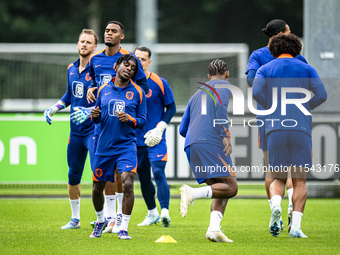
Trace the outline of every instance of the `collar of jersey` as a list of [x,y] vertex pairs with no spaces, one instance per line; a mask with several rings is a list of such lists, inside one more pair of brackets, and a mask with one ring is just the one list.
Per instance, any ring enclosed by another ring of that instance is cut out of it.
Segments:
[[279,58],[292,58],[294,57],[290,54],[281,54],[281,55],[277,57]]
[[[80,59],[79,57],[74,63],[73,61],[73,65],[77,68],[79,69]],[[85,68],[82,72],[83,72],[87,69],[89,68],[89,63],[88,63]]]

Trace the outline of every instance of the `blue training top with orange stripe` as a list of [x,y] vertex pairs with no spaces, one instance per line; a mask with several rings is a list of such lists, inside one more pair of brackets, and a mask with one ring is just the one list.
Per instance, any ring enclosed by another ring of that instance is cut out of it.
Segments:
[[[137,146],[146,146],[144,142],[145,140],[144,135],[150,130],[156,127],[157,124],[162,120],[164,112],[164,107],[171,104],[175,101],[172,91],[167,81],[154,73],[150,73],[148,80],[149,90],[148,94],[146,96],[146,109],[147,113],[146,124],[143,129],[136,129],[137,141]],[[163,132],[162,139],[165,139],[165,132]]]
[[[230,90],[226,88],[216,88],[216,84],[230,84],[229,82],[224,80],[215,79],[205,83],[209,86],[203,85],[190,99],[180,125],[179,131],[182,136],[186,138],[185,143],[185,148],[194,143],[206,143],[224,146],[222,141],[224,136],[230,138],[229,128],[227,121],[228,120],[227,111],[230,94]],[[202,114],[202,95],[205,95],[206,101],[206,114]],[[214,128],[214,119],[219,119],[221,124],[216,124]],[[214,98],[208,95],[206,91],[208,91]],[[210,87],[215,89],[211,91]]]
[[[146,100],[144,91],[137,85],[131,81],[126,87],[115,87],[113,81],[110,82],[101,86],[98,91],[98,96],[95,107],[99,106],[101,113],[100,118],[93,120],[96,122],[100,121],[101,124],[96,155],[105,156],[109,156],[124,153],[136,149],[136,128],[143,128],[146,121]],[[128,122],[121,122],[118,118],[116,112],[128,114]]]

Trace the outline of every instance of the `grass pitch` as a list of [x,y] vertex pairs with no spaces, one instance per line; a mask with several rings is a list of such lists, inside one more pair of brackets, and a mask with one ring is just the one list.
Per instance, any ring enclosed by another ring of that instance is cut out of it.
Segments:
[[[308,239],[290,239],[287,232],[287,199],[283,199],[283,218],[286,229],[276,238],[272,237],[268,230],[270,215],[269,205],[266,199],[231,199],[222,222],[222,230],[235,243],[211,243],[205,240],[205,233],[209,224],[210,207],[211,199],[196,200],[194,206],[190,206],[186,219],[181,217],[178,210],[180,201],[176,198],[170,200],[170,215],[172,220],[170,228],[163,228],[160,223],[156,225],[141,227],[136,227],[146,216],[147,209],[142,199],[136,199],[129,227],[129,233],[133,240],[119,240],[116,234],[103,234],[101,238],[93,239],[88,238],[93,229],[89,226],[89,222],[96,219],[91,200],[87,198],[81,200],[81,228],[76,230],[60,230],[61,226],[66,224],[70,215],[70,208],[68,199],[0,199],[0,254],[7,254],[208,254],[339,254],[340,247],[339,240],[339,231],[340,199],[308,199],[302,222],[302,228]],[[154,243],[161,235],[171,235],[178,243]]]

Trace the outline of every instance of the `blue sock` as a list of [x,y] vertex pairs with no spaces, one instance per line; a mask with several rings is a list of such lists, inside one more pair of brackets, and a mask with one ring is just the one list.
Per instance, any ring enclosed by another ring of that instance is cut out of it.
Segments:
[[150,166],[144,166],[140,168],[139,167],[137,172],[139,177],[141,188],[142,194],[148,209],[149,210],[151,210],[155,208],[156,207],[155,198],[155,188],[152,182],[151,177],[151,173]]
[[166,179],[165,172],[165,168],[166,162],[164,161],[154,161],[156,162],[151,162],[152,169],[154,177],[157,187],[157,195],[161,208],[164,208],[169,209],[169,205],[170,195],[169,187]]

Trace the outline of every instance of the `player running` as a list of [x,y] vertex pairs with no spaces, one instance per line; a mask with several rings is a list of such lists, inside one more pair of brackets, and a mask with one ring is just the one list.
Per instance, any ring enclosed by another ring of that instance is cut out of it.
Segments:
[[[230,90],[225,88],[216,88],[216,85],[229,84],[228,80],[229,74],[226,63],[222,60],[216,59],[209,64],[209,81],[200,88],[190,99],[180,125],[179,132],[185,138],[185,151],[192,170],[199,184],[206,182],[207,186],[198,188],[192,188],[186,185],[182,185],[181,189],[181,197],[180,210],[182,217],[186,216],[189,205],[196,199],[203,198],[214,198],[211,207],[210,224],[206,233],[206,239],[215,242],[233,242],[220,230],[220,225],[229,198],[234,197],[237,193],[238,187],[235,173],[232,168],[232,162],[230,156],[232,152],[232,147],[230,141],[230,135],[227,124],[213,126],[213,119],[227,119],[227,109],[229,101]],[[202,110],[202,97],[206,104],[206,115],[201,114]],[[204,171],[210,167],[216,167],[222,171]],[[214,94],[214,99],[207,94],[207,93]]]
[[[271,119],[276,121],[266,121],[265,125],[265,129],[268,141],[268,154],[270,167],[279,171],[270,171],[269,173],[273,179],[270,189],[272,209],[272,213],[269,225],[269,231],[275,237],[279,235],[280,231],[281,201],[284,194],[285,183],[287,179],[287,171],[290,167],[294,191],[292,199],[293,201],[292,224],[289,234],[290,237],[307,238],[301,229],[301,221],[307,197],[306,180],[306,172],[307,168],[312,166],[312,140],[311,136],[312,120],[310,112],[326,100],[327,94],[324,86],[315,69],[309,65],[297,59],[296,56],[300,53],[302,45],[298,37],[292,34],[279,34],[271,39],[269,46],[270,52],[275,59],[263,66],[257,71],[253,86],[253,95],[256,101],[262,105],[265,109],[270,109],[273,103],[272,94],[273,88],[277,88],[277,107],[275,111],[267,116],[267,120]],[[296,104],[289,103],[284,109],[281,104],[281,94],[284,93],[284,89],[288,92],[286,96],[292,103],[293,99]],[[303,89],[314,92],[314,96],[310,101],[304,93],[294,91]]]
[[[119,46],[122,39],[124,39],[124,25],[117,21],[109,21],[105,29],[104,38],[106,48],[93,54],[90,59],[90,75],[92,79],[91,87],[88,91],[87,97],[89,102],[94,102],[96,99],[94,93],[100,86],[109,82],[117,74],[114,66],[119,57],[125,54],[133,54]],[[120,176],[117,171],[115,174],[115,187],[109,180],[105,188],[105,204],[104,206],[105,216],[109,221],[108,225],[102,233],[118,233],[122,215],[122,200],[123,196]],[[133,79],[135,83],[142,87],[147,94],[148,90],[148,84],[141,64],[139,64],[139,68]],[[85,114],[89,115],[91,109],[81,109],[73,119],[85,119]],[[98,138],[100,128],[100,124],[95,125],[95,145]],[[117,213],[116,210],[116,198],[117,200]],[[94,226],[95,222],[90,223]]]
[[[274,58],[270,53],[268,45],[264,47],[253,51],[250,57],[246,72],[248,85],[252,86],[255,75],[257,70],[263,65],[273,60]],[[291,32],[288,25],[284,20],[276,19],[269,22],[266,27],[262,29],[263,34],[269,37],[269,41],[274,36],[280,33],[288,34]],[[258,128],[258,133],[259,147],[263,152],[264,157],[266,166],[268,170],[267,138],[265,134],[265,126],[263,125]],[[291,179],[289,177],[286,184],[289,202],[288,209],[288,233],[290,230],[291,220],[293,205],[292,203],[293,187]],[[270,207],[272,210],[271,200],[271,196],[269,190],[270,185],[274,179],[269,178],[268,174],[266,172],[265,183],[266,193]],[[257,115],[257,119],[261,121],[265,122],[266,116],[262,115]],[[299,54],[296,58],[306,63],[308,63],[303,56]],[[257,104],[257,110],[263,110],[262,106],[259,104]],[[280,221],[282,231],[284,226],[283,226],[282,217]]]
[[[165,131],[168,124],[176,112],[176,107],[172,91],[167,81],[156,74],[148,71],[151,61],[151,50],[143,46],[138,46],[134,52],[141,62],[149,84],[149,92],[146,96],[146,102],[147,116],[145,128],[136,130],[137,140],[137,144],[138,166],[137,171],[141,186],[142,194],[148,209],[148,214],[142,223],[137,226],[145,226],[158,223],[160,219],[163,227],[170,227],[171,220],[169,214],[169,208],[170,192],[165,173],[165,168],[167,160],[167,147],[165,135]],[[157,187],[157,195],[161,208],[161,217],[159,215],[155,201],[155,188],[151,179],[151,175],[150,166],[151,166],[153,174]]]
[[[91,166],[93,168],[94,158],[94,147],[93,145],[94,125],[91,120],[87,120],[80,126],[70,122],[70,134],[67,151],[67,159],[69,168],[68,179],[68,191],[72,214],[71,221],[60,229],[75,229],[80,228],[80,204],[81,188],[80,184],[85,162],[87,155],[89,151]],[[79,59],[72,63],[68,67],[68,79],[67,90],[64,96],[53,106],[46,110],[44,114],[47,122],[51,125],[53,115],[60,110],[65,108],[71,104],[71,114],[80,107],[90,107],[94,105],[94,103],[88,103],[86,99],[86,89],[90,86],[91,80],[89,73],[89,64],[90,55],[97,49],[98,37],[94,31],[90,29],[83,29],[79,37],[78,44]]]
[[134,78],[138,71],[138,60],[130,54],[122,55],[117,61],[116,66],[117,73],[115,78],[107,84],[102,85],[98,91],[98,96],[95,107],[91,113],[91,117],[95,123],[101,123],[101,127],[98,140],[93,178],[93,187],[92,198],[97,216],[97,221],[93,233],[89,236],[92,238],[100,237],[106,222],[104,215],[103,206],[104,199],[103,192],[107,181],[114,182],[114,170],[118,169],[121,176],[123,191],[123,209],[122,220],[118,234],[118,239],[132,239],[128,234],[128,226],[134,202],[133,184],[137,166],[136,128],[141,128],[145,125],[146,113],[146,104],[145,94],[141,88],[130,80]]

